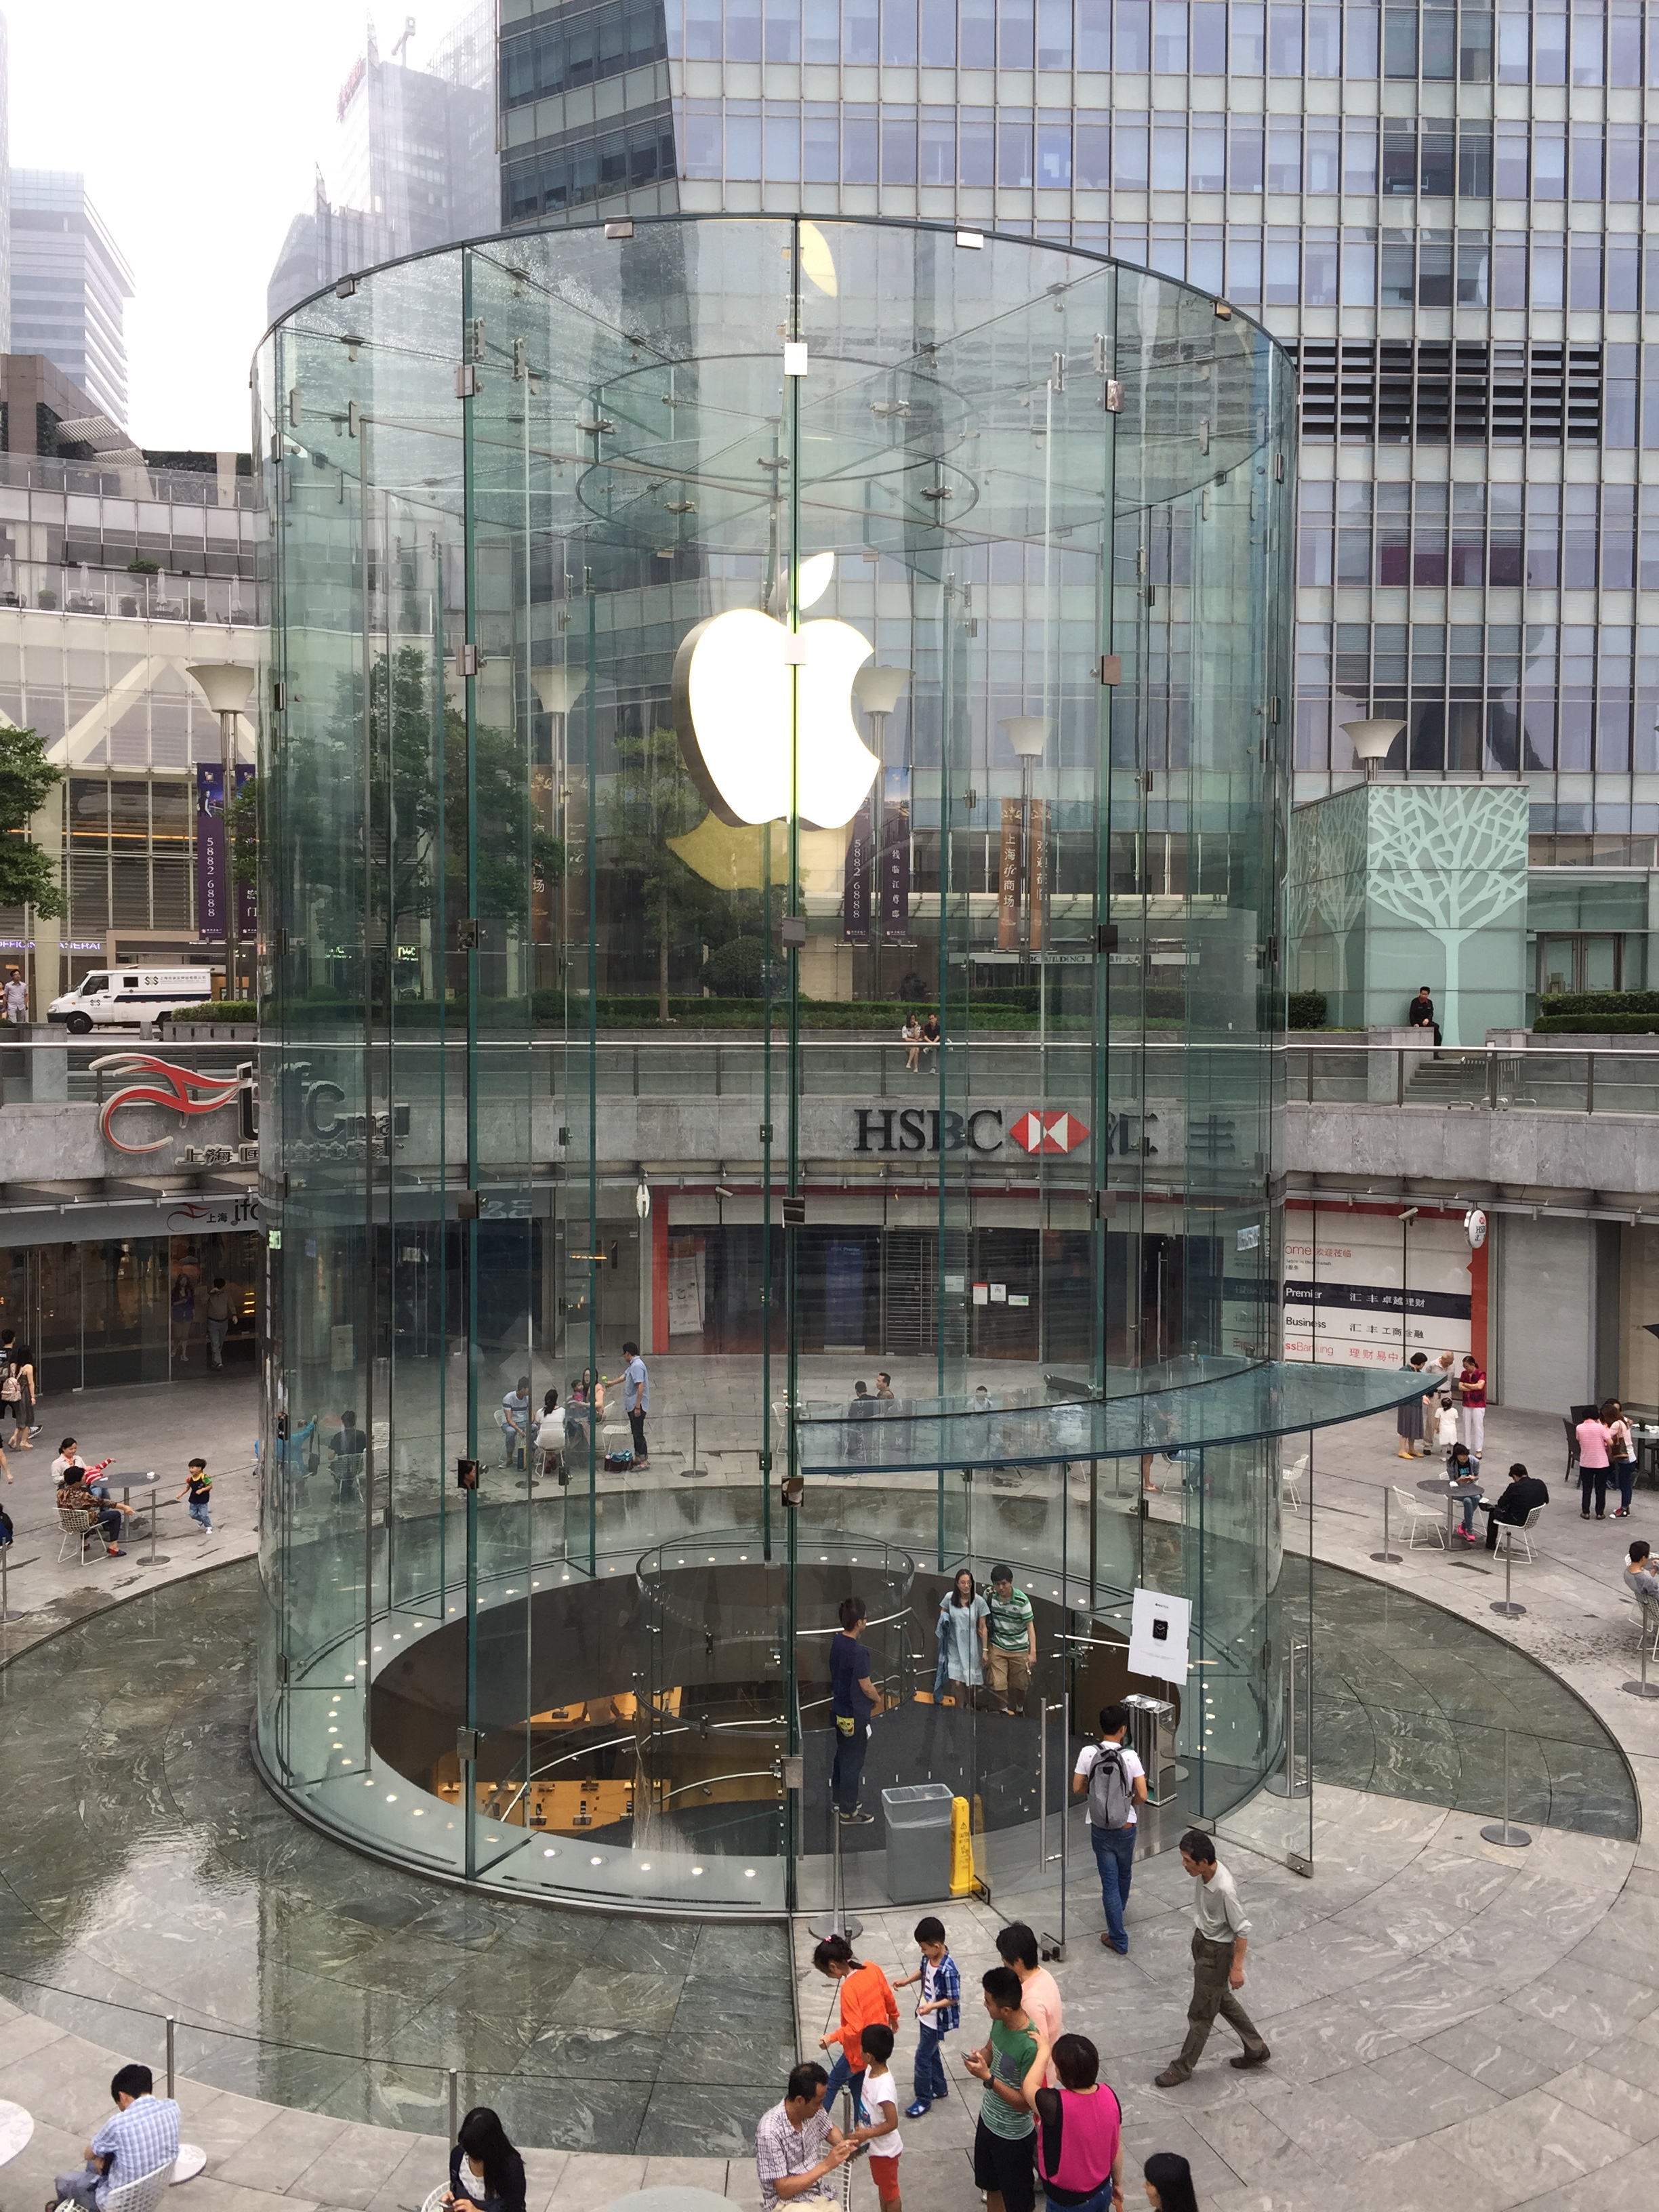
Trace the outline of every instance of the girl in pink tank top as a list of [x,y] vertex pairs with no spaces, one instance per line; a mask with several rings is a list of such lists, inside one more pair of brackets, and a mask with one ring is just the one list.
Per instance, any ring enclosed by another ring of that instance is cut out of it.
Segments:
[[[1070,2212],[1110,2212],[1115,2202],[1121,2203],[1121,2115],[1118,2100],[1109,2086],[1098,2081],[1098,2055],[1095,2045],[1084,2036],[1067,2033],[1050,2045],[1039,2033],[1036,2055],[1022,2086],[1036,2117],[1036,2147],[1037,2166],[1049,2206]],[[1056,2090],[1042,2086],[1051,2062],[1060,2085]]]

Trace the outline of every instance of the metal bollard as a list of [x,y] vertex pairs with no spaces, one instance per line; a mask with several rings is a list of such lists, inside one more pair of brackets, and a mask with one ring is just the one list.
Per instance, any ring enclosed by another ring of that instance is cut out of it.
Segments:
[[175,2038],[176,2022],[175,2016],[168,2015],[166,2019],[166,2057],[167,2094],[169,2100],[175,2099]]
[[1390,1547],[1389,1516],[1392,1486],[1385,1484],[1383,1496],[1383,1513],[1384,1528],[1382,1551],[1369,1555],[1375,1561],[1384,1564],[1401,1564],[1401,1555],[1393,1553]]
[[457,2069],[452,2068],[447,2070],[448,2135],[452,2144],[456,2140],[459,2130],[459,2077]]

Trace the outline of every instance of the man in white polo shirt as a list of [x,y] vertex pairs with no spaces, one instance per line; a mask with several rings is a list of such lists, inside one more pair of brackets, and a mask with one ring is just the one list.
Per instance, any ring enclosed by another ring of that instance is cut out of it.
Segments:
[[1103,1946],[1126,1955],[1129,1947],[1122,1913],[1130,1889],[1138,1826],[1138,1808],[1147,1796],[1143,1763],[1127,1742],[1131,1715],[1122,1704],[1111,1704],[1099,1712],[1100,1742],[1084,1746],[1076,1762],[1072,1786],[1074,1797],[1087,1794],[1089,1832],[1100,1876],[1107,1928],[1099,1939]]

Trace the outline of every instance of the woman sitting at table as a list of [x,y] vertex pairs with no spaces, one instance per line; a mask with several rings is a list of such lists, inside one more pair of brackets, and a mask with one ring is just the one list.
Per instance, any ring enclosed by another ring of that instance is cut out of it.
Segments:
[[1472,1455],[1468,1446],[1458,1443],[1446,1456],[1447,1479],[1461,1504],[1462,1523],[1455,1532],[1472,1546],[1476,1540],[1474,1532],[1474,1514],[1480,1497],[1480,1463]]

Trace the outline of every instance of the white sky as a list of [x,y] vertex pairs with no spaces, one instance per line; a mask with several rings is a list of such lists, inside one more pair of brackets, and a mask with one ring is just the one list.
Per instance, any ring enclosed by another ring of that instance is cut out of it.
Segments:
[[[329,171],[337,94],[364,38],[365,11],[343,0],[152,0],[148,8],[127,0],[0,0],[9,33],[9,129],[12,166],[83,171],[90,196],[134,271],[136,295],[125,308],[132,435],[145,447],[246,450],[249,438],[248,362],[265,325],[265,286],[290,220],[312,204],[314,167]],[[422,58],[459,11],[452,0],[417,11],[411,57]],[[384,51],[401,30],[408,4],[383,6],[376,20]]]

